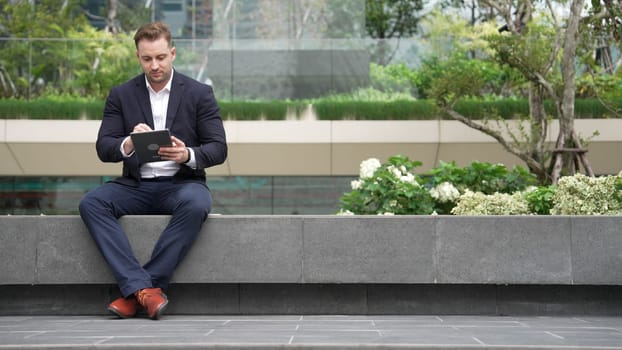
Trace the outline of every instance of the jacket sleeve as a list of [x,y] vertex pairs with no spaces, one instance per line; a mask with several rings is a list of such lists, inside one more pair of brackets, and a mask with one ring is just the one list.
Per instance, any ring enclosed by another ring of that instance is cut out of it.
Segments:
[[196,165],[197,169],[207,168],[216,165],[221,164],[226,160],[228,151],[225,132],[219,108],[211,87],[205,86],[206,93],[201,94],[197,109],[197,134],[199,143],[198,147],[194,148],[196,160]]
[[96,143],[96,151],[101,161],[106,162],[118,162],[123,160],[124,158],[120,150],[121,145],[126,136],[131,132],[127,128],[122,113],[121,102],[119,98],[119,92],[117,88],[113,88],[106,100],[102,119]]

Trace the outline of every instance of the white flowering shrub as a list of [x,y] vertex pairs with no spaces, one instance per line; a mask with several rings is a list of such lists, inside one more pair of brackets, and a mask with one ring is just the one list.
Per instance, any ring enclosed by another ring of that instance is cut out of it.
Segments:
[[437,201],[441,203],[455,202],[460,196],[460,193],[456,187],[452,184],[448,182],[443,182],[435,187],[429,190],[432,197]]
[[617,175],[613,176],[589,177],[582,174],[561,177],[558,182],[557,188],[552,197],[553,206],[550,212],[553,215],[622,215],[622,172]]
[[450,212],[455,215],[525,215],[530,214],[529,206],[524,192],[516,192],[512,194],[500,193],[496,193],[488,195],[481,192],[474,192],[467,190],[464,194],[460,196],[458,203]]
[[394,215],[417,214],[431,214],[434,210],[434,202],[428,190],[423,186],[424,180],[414,173],[414,169],[422,164],[417,161],[412,161],[402,156],[394,156],[389,159],[387,163],[381,164],[379,160],[373,158],[363,161],[360,166],[359,178],[351,182],[352,191],[342,195],[340,215]]
[[443,163],[426,174],[418,175],[413,170],[422,164],[402,156],[391,157],[385,165],[375,158],[364,160],[360,166],[359,178],[351,182],[352,191],[344,194],[341,199],[340,215],[407,215],[430,214],[479,215],[622,215],[622,172],[615,176],[589,177],[582,174],[562,177],[555,186],[535,186],[535,177],[524,169],[518,167],[510,171],[501,164],[494,164],[474,162],[468,167],[460,168],[453,163]]

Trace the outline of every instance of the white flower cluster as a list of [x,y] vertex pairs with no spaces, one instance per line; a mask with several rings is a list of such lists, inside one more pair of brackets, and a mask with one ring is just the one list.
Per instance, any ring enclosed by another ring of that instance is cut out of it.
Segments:
[[429,190],[431,196],[436,200],[442,203],[454,202],[460,197],[460,193],[456,187],[452,184],[448,182],[444,182]]
[[405,166],[401,165],[399,168],[394,166],[395,165],[390,165],[387,169],[395,178],[402,182],[414,184],[412,185],[419,185],[419,184],[416,180],[415,176],[407,170]]
[[622,181],[622,172],[616,176],[589,177],[582,174],[576,174],[572,176],[564,176],[559,179],[557,189],[552,198],[554,205],[551,211],[551,215],[618,215],[622,214],[622,204],[618,198],[620,194],[616,188],[616,182]]
[[374,174],[377,169],[381,167],[381,164],[379,160],[375,158],[371,158],[361,162],[360,167],[360,171],[359,175],[360,179],[364,179],[371,178]]
[[352,190],[357,190],[362,187],[363,181],[361,180],[352,180],[351,182],[351,186]]
[[344,216],[355,215],[352,211],[348,210],[340,209],[337,213],[336,215]]
[[529,207],[527,202],[522,192],[516,192],[512,194],[497,193],[489,195],[479,192],[474,192],[467,190],[464,194],[460,196],[458,203],[450,212],[455,215],[526,215],[530,214]]

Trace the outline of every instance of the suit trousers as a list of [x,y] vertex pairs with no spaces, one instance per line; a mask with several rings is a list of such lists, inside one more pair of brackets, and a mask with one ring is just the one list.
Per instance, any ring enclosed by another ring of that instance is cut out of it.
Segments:
[[[127,297],[144,288],[167,288],[175,269],[185,256],[198,235],[211,209],[212,199],[210,192],[205,184],[192,182],[176,183],[169,179],[162,181],[143,181],[136,187],[113,182],[106,183],[87,193],[81,201],[79,207],[81,217],[112,272],[123,295]],[[142,265],[135,256],[126,234],[117,219],[125,215],[171,215],[171,219],[154,246],[150,260]]]

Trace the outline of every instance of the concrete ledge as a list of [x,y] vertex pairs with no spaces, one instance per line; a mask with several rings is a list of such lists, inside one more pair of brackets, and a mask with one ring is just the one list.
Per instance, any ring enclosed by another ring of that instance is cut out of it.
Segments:
[[[169,294],[173,300],[168,312],[174,314],[491,314],[497,315],[622,314],[622,253],[621,217],[509,216],[467,217],[449,216],[211,216],[197,242],[176,273]],[[113,279],[79,216],[0,216],[0,298],[8,302],[0,303],[0,315],[104,314],[107,303],[119,295]],[[130,216],[120,219],[139,259],[145,262],[159,233],[166,226],[169,216]]]
[[[210,216],[197,242],[174,276],[173,283],[265,283],[320,284],[346,283],[361,284],[502,284],[569,285],[622,285],[622,237],[619,233],[622,217],[510,216],[466,217],[450,216]],[[93,284],[115,283],[79,216],[0,216],[0,285]],[[159,234],[168,221],[168,216],[129,216],[121,219],[139,260],[146,261]]]

